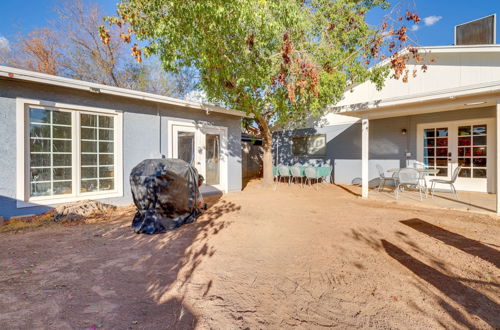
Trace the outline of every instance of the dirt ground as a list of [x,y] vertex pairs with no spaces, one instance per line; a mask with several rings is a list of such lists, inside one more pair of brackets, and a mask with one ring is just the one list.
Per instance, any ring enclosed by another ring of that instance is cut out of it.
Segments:
[[242,192],[222,196],[198,221],[166,234],[149,236],[136,234],[129,228],[133,209],[122,208],[112,221],[74,226],[55,226],[16,233],[0,234],[0,327],[6,329],[253,329],[373,328],[384,329],[478,328],[485,329],[500,328],[500,220],[483,215],[432,209],[422,210],[401,204],[362,200],[348,187],[321,185],[320,191],[281,184],[277,191],[263,188],[254,181]]

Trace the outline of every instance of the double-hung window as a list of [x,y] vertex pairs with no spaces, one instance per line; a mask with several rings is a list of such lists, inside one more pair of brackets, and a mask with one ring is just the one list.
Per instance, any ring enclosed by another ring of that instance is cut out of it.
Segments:
[[82,107],[75,109],[63,107],[25,104],[22,109],[24,122],[24,180],[23,189],[18,189],[18,195],[22,201],[33,203],[66,201],[89,198],[110,197],[121,193],[120,189],[121,181],[120,175],[121,169],[120,141],[121,137],[119,115],[110,111],[104,112],[90,111]]

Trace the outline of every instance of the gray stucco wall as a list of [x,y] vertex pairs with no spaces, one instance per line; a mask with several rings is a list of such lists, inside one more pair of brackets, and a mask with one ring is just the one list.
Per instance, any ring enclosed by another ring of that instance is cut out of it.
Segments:
[[41,213],[49,208],[42,206],[18,209],[16,205],[16,97],[48,101],[118,110],[123,112],[123,196],[103,201],[119,205],[130,204],[132,201],[128,177],[132,168],[141,161],[148,158],[158,158],[163,155],[167,156],[168,148],[167,123],[169,119],[182,120],[190,120],[228,128],[228,188],[229,192],[241,190],[242,181],[241,172],[241,130],[240,117],[211,112],[207,115],[204,111],[193,109],[125,98],[39,84],[0,79],[0,216],[7,217],[16,215]]
[[[292,165],[296,163],[307,164],[334,164],[336,160],[361,160],[361,126],[360,121],[356,123],[278,132],[274,134],[273,145],[274,163]],[[406,162],[416,160],[417,146],[417,125],[426,123],[483,118],[495,118],[495,107],[485,107],[480,108],[452,111],[447,111],[418,115],[398,117],[383,119],[370,120],[369,139],[369,159],[386,160],[399,160],[401,167],[406,167]],[[311,134],[326,134],[327,146],[327,153],[325,157],[310,158],[293,156],[291,150],[291,137]],[[408,131],[405,135],[401,134],[403,127]],[[406,152],[412,153],[408,158]]]

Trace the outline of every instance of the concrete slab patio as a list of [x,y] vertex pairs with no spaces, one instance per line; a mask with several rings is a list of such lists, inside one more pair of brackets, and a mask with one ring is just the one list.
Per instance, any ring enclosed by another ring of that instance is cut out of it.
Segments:
[[250,182],[243,192],[226,195],[216,201],[198,221],[163,235],[146,236],[133,233],[130,226],[133,208],[121,209],[108,221],[76,226],[53,226],[28,232],[0,234],[0,324],[7,329],[47,328],[64,329],[269,329],[377,328],[382,329],[500,329],[500,221],[488,215],[433,208],[416,207],[409,203],[382,202],[376,199],[363,200],[347,187],[323,185],[318,189],[280,184],[276,190],[264,188],[257,182]]

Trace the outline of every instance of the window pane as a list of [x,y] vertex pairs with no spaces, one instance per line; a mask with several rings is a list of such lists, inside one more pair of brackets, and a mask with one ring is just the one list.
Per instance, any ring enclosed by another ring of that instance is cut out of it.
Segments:
[[108,154],[100,154],[99,157],[99,164],[102,165],[113,165],[114,163],[114,155]]
[[434,137],[435,135],[435,129],[425,129],[424,132],[424,136],[427,137]]
[[183,160],[190,164],[192,164],[192,163],[194,159],[194,133],[192,132],[178,132],[178,158]]
[[72,155],[70,154],[53,154],[53,166],[71,166],[72,164]]
[[53,136],[54,138],[58,138],[71,139],[72,131],[71,132],[71,127],[65,126],[53,126]]
[[461,157],[466,156],[470,156],[471,154],[470,148],[466,147],[459,147],[458,150],[458,156]]
[[55,111],[53,113],[53,122],[54,124],[63,125],[71,125],[71,112]]
[[447,166],[448,164],[448,159],[446,158],[436,158],[436,165],[439,166]]
[[485,134],[487,133],[486,125],[474,125],[473,128],[473,133],[474,135]]
[[473,150],[473,155],[476,156],[486,156],[486,147],[474,147]]
[[439,137],[447,137],[448,135],[448,129],[446,128],[437,128],[436,131],[436,136]]
[[31,123],[44,123],[49,124],[50,122],[50,110],[31,108],[30,107],[30,112],[29,114]]
[[109,116],[99,116],[99,127],[104,128],[113,128],[113,117]]
[[486,136],[474,136],[473,140],[473,144],[476,146],[479,145],[486,145]]
[[469,126],[460,126],[458,129],[458,135],[461,136],[467,136],[471,135],[471,127]]
[[114,178],[114,132],[113,128],[114,124],[114,116],[108,116],[85,114],[81,114],[80,121],[82,126],[80,129],[82,139],[93,140],[96,141],[81,141],[81,181],[80,185],[82,193],[114,189],[114,179],[100,179],[103,178]]
[[99,166],[99,178],[110,178],[114,177],[114,167],[110,166],[106,167],[101,166],[100,168]]
[[81,190],[79,190],[83,193],[88,192],[94,192],[98,190],[98,187],[97,180],[81,180]]
[[476,178],[486,178],[487,176],[487,170],[485,169],[473,169],[473,177]]
[[30,137],[37,138],[50,138],[51,136],[51,126],[49,125],[32,124],[34,123],[30,124]]
[[114,139],[114,131],[109,129],[100,129],[99,132],[99,140],[104,141],[113,141]]
[[305,155],[307,154],[307,137],[301,136],[303,137],[293,137],[292,140],[292,154],[296,156]]
[[308,155],[313,156],[325,156],[326,154],[326,135],[313,135],[308,137]]
[[50,152],[51,143],[51,139],[45,139],[31,138],[30,141],[30,148],[31,152]]
[[102,153],[112,153],[114,148],[113,147],[114,142],[99,142],[99,152]]
[[95,115],[85,114],[81,114],[80,117],[80,122],[81,126],[97,127],[97,116]]
[[50,167],[51,165],[51,155],[49,154],[31,154],[30,157],[30,163],[31,167]]
[[459,177],[463,177],[470,178],[471,176],[471,169],[469,168],[462,168],[459,174]]
[[216,185],[220,183],[220,136],[217,134],[206,134],[206,185]]
[[100,190],[113,190],[114,188],[114,180],[112,179],[100,179],[99,182],[99,186]]
[[424,151],[424,157],[433,156],[435,155],[435,149],[433,148],[425,148]]
[[72,178],[72,168],[54,168],[53,171],[53,179],[56,180],[71,180]]
[[436,146],[441,147],[449,146],[448,145],[448,138],[436,138]]
[[462,166],[470,167],[471,165],[471,159],[469,158],[460,158],[458,159],[458,163],[461,167]]
[[50,181],[51,179],[51,171],[50,167],[46,168],[39,168],[31,169],[31,180],[32,182],[45,181]]
[[54,192],[52,193],[55,195],[71,194],[72,192],[72,182],[70,181],[66,181],[68,182],[54,182],[53,185]]
[[445,168],[437,168],[439,171],[437,175],[438,176],[447,176],[448,174],[448,169],[447,167]]
[[438,148],[434,149],[436,150],[436,156],[441,157],[447,157],[448,155],[448,149],[446,148]]
[[81,157],[81,164],[82,166],[87,165],[97,165],[97,154],[82,154]]
[[50,182],[48,183],[32,183],[31,186],[31,190],[30,194],[32,197],[43,196],[50,196],[51,194],[51,186]]
[[95,140],[97,139],[97,129],[93,128],[83,128],[82,126],[81,131],[81,137],[82,139]]
[[473,158],[473,166],[476,167],[486,167],[487,161],[487,159],[485,158]]
[[81,170],[81,177],[82,179],[89,178],[97,178],[98,176],[98,174],[97,167],[82,167]]
[[424,144],[425,147],[434,147],[435,145],[435,139],[425,139]]
[[471,144],[471,138],[469,137],[459,137],[458,140],[458,145],[461,146],[470,146]]
[[97,142],[89,141],[81,141],[81,152],[85,152],[83,153],[89,152],[93,152],[93,153],[97,152]]
[[70,140],[54,140],[53,145],[53,151],[56,152],[66,152],[70,153],[72,149],[72,141]]

